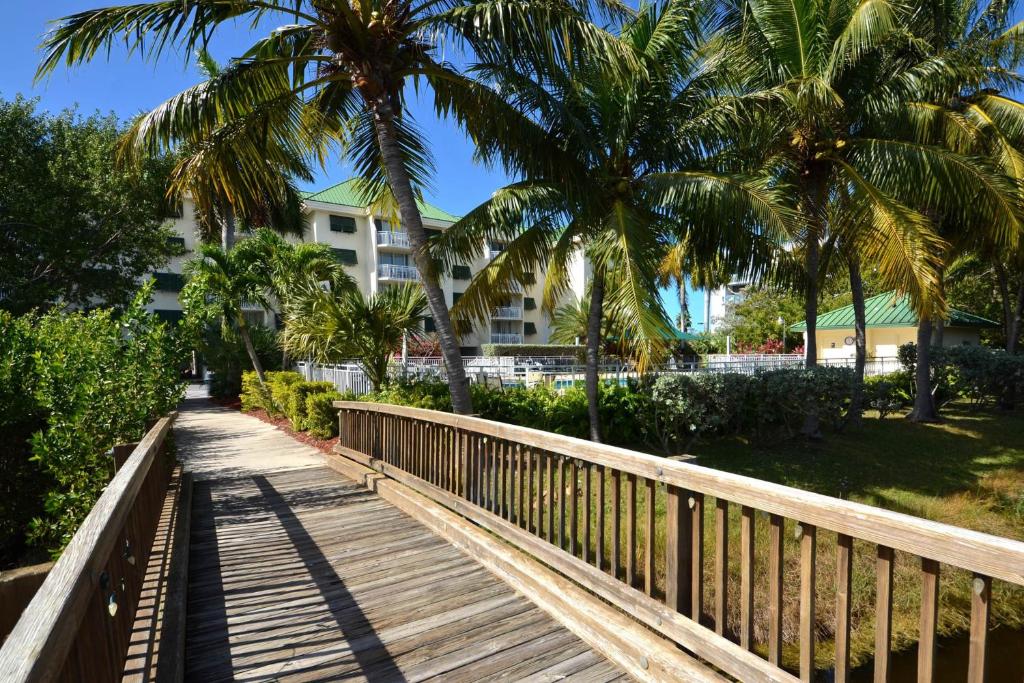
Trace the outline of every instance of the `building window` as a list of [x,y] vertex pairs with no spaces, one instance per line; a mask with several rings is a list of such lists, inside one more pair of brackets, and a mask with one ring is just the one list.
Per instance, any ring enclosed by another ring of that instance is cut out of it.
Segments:
[[184,279],[181,274],[173,273],[159,273],[154,273],[155,285],[156,290],[168,292],[180,292],[184,285]]
[[470,346],[466,347],[460,347],[460,355],[464,357],[474,357],[479,355],[479,351],[478,347]]
[[434,320],[431,316],[424,319],[424,331],[427,333],[432,333],[436,331]]
[[536,278],[534,272],[523,272],[522,283],[525,285],[532,285],[536,284]]
[[471,280],[472,274],[469,266],[465,265],[455,265],[452,269],[452,278],[458,280]]
[[535,323],[531,322],[524,322],[524,333],[527,335],[533,335],[537,333],[536,327]]
[[334,232],[349,233],[355,233],[356,229],[355,218],[346,216],[330,215],[330,231]]
[[437,229],[425,228],[425,232],[428,240],[433,239],[439,237],[442,233],[442,231]]
[[535,299],[530,297],[524,297],[524,309],[529,311],[530,310],[534,310],[537,308]]
[[453,306],[456,304],[463,295],[463,293],[461,292],[453,292],[452,297],[452,302]]
[[357,254],[355,250],[347,249],[332,249],[333,254],[338,261],[344,265],[349,266],[357,265],[358,261],[357,258]]
[[378,256],[380,263],[386,265],[409,266],[410,262],[408,254],[385,252],[380,252]]
[[265,322],[265,316],[263,311],[255,310],[243,310],[242,313],[244,319],[247,325],[252,326],[264,326]]

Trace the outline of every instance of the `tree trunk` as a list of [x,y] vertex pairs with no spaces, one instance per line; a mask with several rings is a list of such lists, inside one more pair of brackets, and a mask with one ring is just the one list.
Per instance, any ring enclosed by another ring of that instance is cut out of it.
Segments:
[[603,311],[603,301],[605,294],[605,281],[603,272],[595,269],[591,289],[591,296],[588,314],[586,346],[585,386],[588,405],[588,411],[591,441],[601,443],[601,438],[599,407],[599,364],[601,347],[603,340],[601,334]]
[[224,215],[224,221],[222,225],[221,236],[221,245],[224,252],[229,253],[235,244],[235,217],[231,206],[226,206],[223,211]]
[[426,235],[409,176],[406,169],[402,152],[397,140],[393,123],[394,111],[386,95],[381,95],[369,103],[373,111],[377,138],[390,187],[396,199],[399,217],[407,232],[412,246],[414,261],[420,273],[422,284],[433,318],[447,373],[454,412],[460,414],[469,414],[473,413],[472,401],[460,351],[434,261],[429,253]]
[[925,423],[938,422],[939,418],[935,405],[932,390],[930,371],[930,352],[932,340],[932,322],[930,318],[922,316],[918,326],[916,351],[917,355],[915,379],[916,393],[914,407],[908,417],[912,421]]
[[251,362],[261,385],[265,383],[265,377],[262,365],[257,355],[246,325],[243,315],[239,313],[237,321],[238,331],[242,339]]
[[[806,292],[805,301],[805,367],[809,369],[817,367],[817,355],[816,332],[818,287],[819,247],[817,236],[817,231],[812,231],[807,240],[805,259]],[[805,437],[816,438],[820,437],[820,432],[818,407],[813,398],[805,397],[807,401],[807,411],[801,432]]]
[[704,330],[705,334],[709,334],[711,331],[711,298],[712,292],[709,284],[708,287],[705,291],[704,296]]
[[862,420],[864,393],[864,379],[866,360],[866,317],[863,284],[860,267],[860,261],[858,256],[854,255],[848,259],[849,275],[855,318],[855,375],[850,407],[847,418],[848,423],[859,426]]
[[688,294],[686,288],[686,283],[685,276],[680,275],[679,282],[679,289],[678,293],[680,306],[680,322],[679,327],[681,332],[686,333],[688,325]]

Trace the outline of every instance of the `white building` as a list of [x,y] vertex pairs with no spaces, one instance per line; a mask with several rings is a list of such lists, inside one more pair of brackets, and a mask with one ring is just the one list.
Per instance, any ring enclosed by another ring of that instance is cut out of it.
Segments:
[[726,285],[713,290],[704,292],[704,313],[703,324],[700,329],[714,332],[720,329],[729,305],[741,301],[744,296],[744,291],[751,283],[751,279],[736,276]]
[[[359,201],[354,180],[349,180],[319,191],[306,193],[305,207],[309,214],[306,240],[329,245],[366,296],[390,285],[418,281],[419,274],[413,262],[408,235],[401,229],[393,229],[384,218]],[[539,310],[543,287],[543,273],[537,273],[534,283],[511,295],[505,304],[493,310],[489,320],[460,339],[464,355],[479,355],[480,345],[487,343],[518,344],[547,344],[551,321]],[[181,318],[181,306],[177,298],[184,281],[181,275],[184,263],[192,256],[197,240],[193,206],[187,199],[180,217],[174,220],[174,227],[187,253],[173,259],[164,272],[154,273],[157,283],[151,309],[167,319]],[[451,277],[443,277],[441,283],[449,306],[458,300],[473,276],[505,247],[497,242],[482,246],[478,259],[454,267]],[[423,201],[420,206],[425,229],[443,231],[459,218]],[[245,314],[251,322],[276,326],[272,313],[254,308]],[[427,320],[426,332],[434,330],[432,320]],[[580,276],[584,277],[584,265],[580,264]]]

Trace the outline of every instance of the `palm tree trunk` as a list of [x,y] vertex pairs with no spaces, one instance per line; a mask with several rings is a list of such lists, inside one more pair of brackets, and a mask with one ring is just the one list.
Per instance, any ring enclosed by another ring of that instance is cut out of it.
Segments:
[[237,320],[238,332],[242,339],[251,362],[261,385],[265,383],[265,377],[262,365],[257,355],[246,325],[244,318],[240,312]]
[[680,306],[680,323],[679,327],[681,332],[686,333],[688,325],[688,294],[686,288],[686,283],[685,276],[681,275],[679,279],[679,289],[678,293]]
[[603,313],[603,303],[606,285],[603,272],[595,269],[591,286],[591,295],[587,323],[585,379],[585,386],[588,405],[588,412],[591,441],[601,443],[601,436],[599,406],[599,367],[600,351],[603,340],[601,333]]
[[856,426],[860,425],[862,421],[864,390],[864,377],[866,361],[866,317],[863,284],[860,267],[860,260],[858,256],[853,255],[848,258],[849,275],[855,318],[855,374],[850,406],[847,418],[848,422]]
[[919,322],[917,336],[917,355],[915,379],[916,393],[914,407],[907,418],[915,422],[938,422],[939,418],[935,405],[932,390],[930,371],[930,352],[932,341],[932,320],[928,317],[922,316]]
[[1019,285],[1014,298],[1010,291],[1010,279],[1006,268],[1001,264],[997,263],[995,267],[997,276],[998,287],[1002,301],[1004,324],[1005,348],[1008,353],[1015,353],[1018,344],[1024,312],[1024,279]]
[[[817,367],[817,355],[816,332],[818,287],[819,249],[817,231],[812,231],[807,240],[805,259],[806,292],[805,301],[805,367],[810,369]],[[801,432],[805,437],[816,438],[820,437],[820,432],[818,407],[813,397],[805,397],[807,410]]]
[[224,221],[222,225],[221,236],[222,249],[226,254],[232,249],[235,243],[235,217],[232,208],[226,204],[223,210],[224,216]]
[[396,137],[393,123],[394,111],[386,95],[381,95],[369,103],[374,113],[375,129],[390,187],[396,199],[399,217],[407,232],[412,246],[414,260],[421,276],[422,283],[431,312],[446,368],[454,413],[469,414],[473,413],[472,401],[458,343],[438,276],[437,269],[428,249],[427,237],[401,150]]

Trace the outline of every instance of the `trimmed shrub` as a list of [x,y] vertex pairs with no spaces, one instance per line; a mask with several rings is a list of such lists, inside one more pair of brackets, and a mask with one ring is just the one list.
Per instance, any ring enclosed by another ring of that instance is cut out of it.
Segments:
[[240,395],[241,407],[243,411],[251,411],[257,409],[269,410],[270,402],[270,391],[268,386],[260,383],[257,375],[255,371],[245,371],[241,377],[241,388]]
[[913,378],[907,371],[899,371],[884,375],[870,376],[864,378],[864,388],[865,404],[869,407],[878,411],[880,420],[896,410],[909,406],[913,401]]
[[309,395],[331,391],[335,389],[333,382],[323,381],[301,381],[291,385],[287,404],[284,411],[289,419],[294,430],[299,431],[306,429],[305,423],[306,413],[306,400]]
[[274,416],[280,416],[285,414],[290,401],[291,394],[294,386],[303,381],[303,377],[300,373],[292,371],[265,372],[267,386],[269,387],[270,397],[269,405],[264,406],[268,413]]
[[311,435],[325,439],[336,437],[338,433],[338,411],[332,405],[334,401],[355,399],[354,395],[343,395],[332,388],[331,390],[308,394],[305,399],[305,418],[304,425]]

